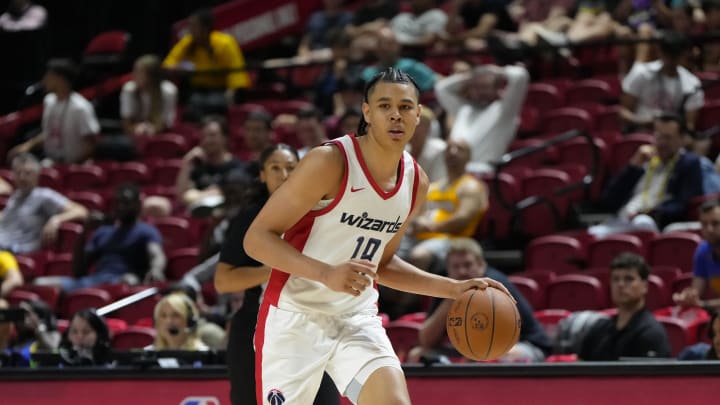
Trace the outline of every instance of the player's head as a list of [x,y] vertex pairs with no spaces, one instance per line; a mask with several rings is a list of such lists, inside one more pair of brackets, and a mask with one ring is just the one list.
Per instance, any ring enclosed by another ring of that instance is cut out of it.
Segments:
[[624,252],[615,257],[610,264],[610,281],[611,297],[613,302],[617,307],[636,308],[643,304],[648,287],[647,280],[650,273],[650,268],[643,257],[634,253]]
[[703,238],[714,248],[720,248],[720,200],[712,199],[703,203],[699,209],[699,219],[701,226],[701,233]]
[[298,154],[296,150],[290,146],[285,144],[278,144],[267,148],[261,153],[260,160],[260,168],[259,179],[265,186],[269,194],[275,192],[287,179],[297,164],[299,160]]
[[486,271],[487,267],[482,248],[476,240],[469,238],[458,238],[450,240],[449,247],[446,258],[446,265],[448,276],[454,279],[462,280],[479,277],[483,277]]
[[400,70],[393,68],[389,68],[379,73],[366,84],[364,94],[364,101],[362,107],[363,115],[358,128],[357,135],[364,135],[372,132],[380,140],[388,140],[405,144],[412,136],[419,121],[420,113],[422,108],[419,103],[420,90],[412,77]]

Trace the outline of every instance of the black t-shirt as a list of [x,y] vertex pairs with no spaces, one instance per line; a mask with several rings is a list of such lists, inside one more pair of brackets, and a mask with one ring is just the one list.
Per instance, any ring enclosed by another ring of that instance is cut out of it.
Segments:
[[466,1],[461,7],[459,13],[462,18],[465,29],[474,29],[480,21],[481,17],[486,14],[494,14],[497,18],[497,22],[494,28],[498,30],[512,32],[517,31],[517,25],[510,16],[505,5],[494,2],[483,1],[479,4],[472,4]]
[[382,2],[380,5],[369,5],[367,4],[362,6],[355,11],[353,18],[353,25],[357,26],[380,19],[390,20],[398,14],[399,10],[398,6],[394,0]]
[[[493,279],[499,282],[505,286],[517,302],[518,309],[521,319],[521,330],[519,340],[530,343],[541,350],[547,355],[551,353],[552,349],[552,343],[542,327],[535,317],[533,308],[524,297],[522,294],[508,278],[505,274],[489,266],[486,271],[485,276]],[[429,317],[441,303],[442,299],[435,299],[431,308],[428,312]]]
[[669,357],[671,353],[668,337],[662,325],[646,310],[642,310],[633,316],[626,326],[621,330],[616,329],[617,316],[597,321],[586,334],[581,346],[579,357],[584,360],[593,361],[607,361],[618,360],[622,357]]
[[224,175],[234,169],[239,168],[244,168],[244,163],[234,158],[219,165],[213,165],[203,162],[197,162],[191,171],[190,178],[194,184],[196,189],[203,190],[213,185],[219,185]]

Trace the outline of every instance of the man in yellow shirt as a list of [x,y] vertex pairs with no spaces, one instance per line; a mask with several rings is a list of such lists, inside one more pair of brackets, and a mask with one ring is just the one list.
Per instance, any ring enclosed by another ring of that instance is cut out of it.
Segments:
[[10,252],[4,251],[0,251],[0,297],[4,297],[13,289],[23,284],[24,280],[18,264],[14,257]]
[[234,102],[238,89],[248,89],[251,85],[250,77],[247,72],[243,70],[245,66],[243,55],[234,37],[230,35],[213,29],[214,17],[211,10],[203,9],[195,12],[189,19],[189,34],[184,36],[172,49],[163,62],[163,68],[195,72],[190,79],[190,97],[187,103],[188,113],[203,115],[210,113],[223,113],[228,104]]

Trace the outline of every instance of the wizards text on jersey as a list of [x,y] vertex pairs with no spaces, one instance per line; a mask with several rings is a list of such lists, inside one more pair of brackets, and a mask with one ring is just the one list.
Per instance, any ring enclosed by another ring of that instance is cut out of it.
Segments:
[[370,217],[367,212],[364,212],[360,215],[356,215],[342,212],[340,222],[349,226],[367,230],[390,233],[397,233],[404,222],[400,222],[400,218],[399,215],[395,221],[387,221]]

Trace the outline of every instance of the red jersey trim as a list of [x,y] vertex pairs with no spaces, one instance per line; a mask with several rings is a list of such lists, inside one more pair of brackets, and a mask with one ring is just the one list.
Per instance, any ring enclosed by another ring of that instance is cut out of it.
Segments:
[[412,196],[410,211],[408,215],[409,217],[412,213],[416,202],[417,196],[417,192],[419,184],[419,167],[417,161],[413,159],[414,173],[413,177],[414,177],[413,181]]
[[376,182],[370,173],[359,145],[355,136],[351,136],[357,159],[366,178],[378,195],[382,198],[386,200],[394,196],[401,188],[404,176],[404,155],[400,161],[399,176],[394,189],[386,192]]
[[345,161],[345,165],[343,178],[338,194],[334,197],[332,202],[327,206],[321,209],[317,210],[313,210],[309,211],[306,215],[307,216],[315,217],[320,216],[329,212],[340,202],[346,190],[349,176],[349,160],[345,149],[342,143],[336,140],[328,142],[322,145],[333,145],[338,147],[342,153]]

